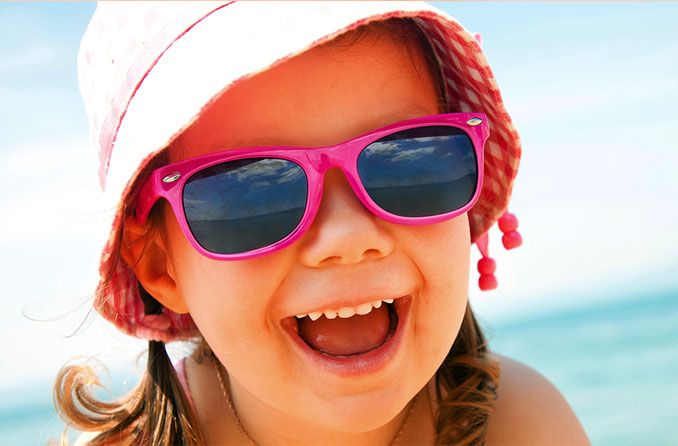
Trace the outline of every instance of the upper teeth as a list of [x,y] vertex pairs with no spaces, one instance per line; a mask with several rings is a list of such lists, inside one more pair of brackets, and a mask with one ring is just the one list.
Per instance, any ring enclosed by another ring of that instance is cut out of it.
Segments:
[[383,302],[390,304],[394,302],[394,299],[383,299],[368,303],[362,304],[355,307],[343,307],[336,310],[331,310],[317,311],[306,314],[299,314],[295,316],[300,319],[307,316],[314,321],[320,318],[324,314],[329,319],[333,319],[338,316],[341,318],[348,318],[353,316],[356,314],[365,315],[371,312],[373,308],[380,308]]

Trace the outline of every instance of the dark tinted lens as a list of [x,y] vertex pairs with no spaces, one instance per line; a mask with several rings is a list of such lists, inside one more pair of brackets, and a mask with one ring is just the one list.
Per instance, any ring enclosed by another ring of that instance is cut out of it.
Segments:
[[270,245],[286,237],[298,226],[305,211],[307,195],[307,178],[302,168],[294,162],[281,159],[264,158],[235,160],[209,167],[191,176],[186,182],[183,193],[183,204],[188,224],[198,243],[208,251],[225,254],[242,253]]
[[475,193],[478,177],[477,161],[472,141],[464,131],[455,127],[441,126],[430,126],[406,130],[388,136],[374,142],[365,148],[359,156],[357,166],[359,175],[370,197],[384,210],[396,215],[408,217],[419,217],[439,215],[461,208],[471,200]]

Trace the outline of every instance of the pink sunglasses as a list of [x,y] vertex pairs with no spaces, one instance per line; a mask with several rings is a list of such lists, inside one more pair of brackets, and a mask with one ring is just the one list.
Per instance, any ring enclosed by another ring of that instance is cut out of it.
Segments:
[[454,218],[471,209],[480,196],[483,176],[483,146],[489,135],[486,115],[479,113],[451,113],[419,117],[386,126],[333,146],[323,147],[288,147],[280,146],[228,149],[177,162],[154,170],[140,191],[135,212],[138,222],[143,224],[158,198],[165,198],[169,203],[186,237],[196,250],[211,259],[230,260],[248,259],[280,250],[297,240],[312,223],[322,197],[324,173],[332,166],[341,167],[354,192],[366,209],[387,222],[410,225],[431,224]]

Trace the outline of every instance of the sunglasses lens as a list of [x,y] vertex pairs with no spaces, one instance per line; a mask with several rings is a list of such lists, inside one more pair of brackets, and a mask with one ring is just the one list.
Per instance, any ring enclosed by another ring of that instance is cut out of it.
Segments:
[[422,217],[444,214],[461,208],[470,202],[475,193],[478,180],[478,164],[473,144],[467,133],[458,128],[449,126],[429,126],[404,130],[382,138],[368,145],[359,155],[357,165],[358,173],[367,192],[374,202],[384,210],[395,215],[406,217]]
[[308,181],[302,168],[295,163],[284,159],[266,158],[253,158],[230,161],[212,166],[198,172],[188,179],[183,189],[183,204],[188,224],[195,238],[202,247],[211,252],[225,254],[243,253],[276,243],[292,233],[299,224],[306,208]]

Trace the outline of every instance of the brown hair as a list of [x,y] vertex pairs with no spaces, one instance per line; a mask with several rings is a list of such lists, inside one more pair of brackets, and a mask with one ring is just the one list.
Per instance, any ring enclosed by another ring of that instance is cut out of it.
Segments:
[[[122,399],[109,403],[95,399],[88,388],[100,385],[95,373],[89,365],[69,365],[62,368],[57,375],[54,390],[54,400],[57,411],[67,424],[83,431],[101,432],[88,444],[94,445],[115,444],[146,445],[199,445],[204,443],[197,421],[162,342],[150,341],[146,371],[137,387]],[[499,362],[491,356],[481,328],[468,303],[458,335],[435,377],[438,408],[435,418],[436,444],[475,445],[484,444],[490,417],[493,411],[500,374]],[[450,101],[445,94],[439,64],[428,39],[413,20],[397,18],[366,24],[332,42],[349,46],[360,40],[381,33],[388,33],[406,48],[414,64],[413,46],[422,55],[438,90],[438,101],[441,112],[451,111]],[[148,222],[149,234],[157,231],[164,234],[162,218],[164,201],[160,200],[163,204],[152,209]],[[137,186],[156,168],[168,162],[167,151],[163,151],[151,161],[138,178]],[[161,305],[140,287],[148,313],[158,312]],[[128,202],[133,202],[136,190],[128,196]]]

